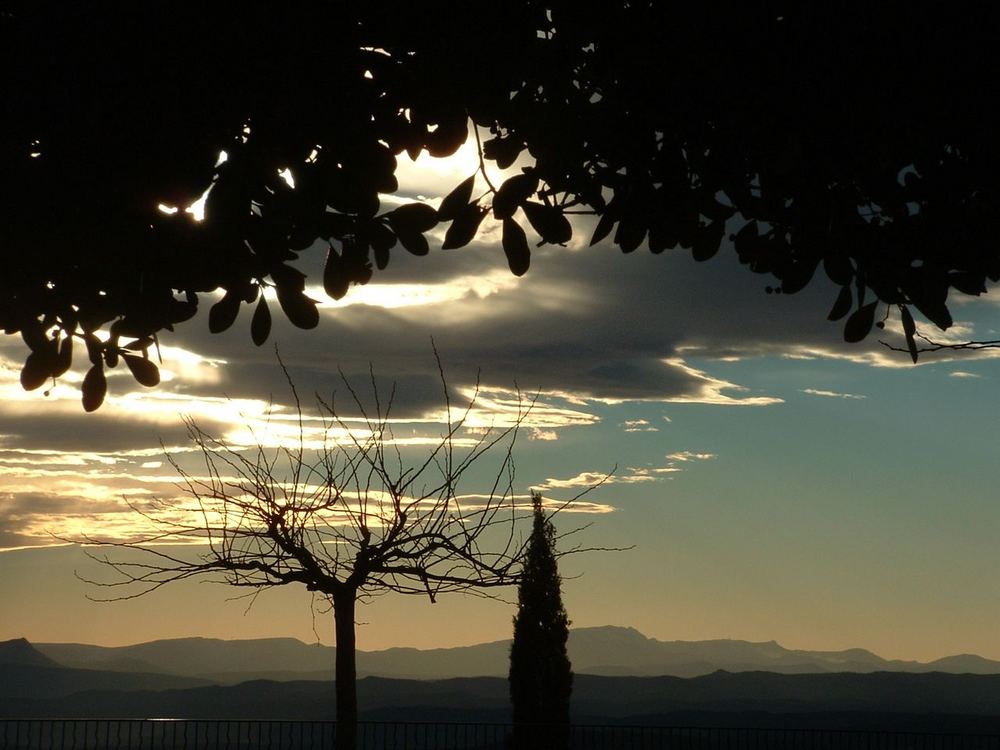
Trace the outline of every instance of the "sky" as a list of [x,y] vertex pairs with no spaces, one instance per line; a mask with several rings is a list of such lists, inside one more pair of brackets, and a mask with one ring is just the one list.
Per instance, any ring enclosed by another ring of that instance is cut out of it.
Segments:
[[[992,410],[1000,364],[992,352],[923,358],[917,367],[873,337],[859,345],[843,344],[840,325],[825,321],[837,289],[820,277],[798,295],[765,295],[770,278],[750,274],[727,245],[709,263],[695,263],[685,251],[623,254],[609,246],[587,247],[588,225],[582,220],[569,247],[534,247],[528,274],[511,276],[500,248],[499,226],[488,219],[471,247],[446,252],[436,247],[422,259],[395,248],[388,268],[335,304],[316,289],[323,319],[315,331],[300,331],[280,319],[267,346],[252,346],[247,306],[231,330],[212,336],[205,312],[162,339],[163,383],[154,390],[135,385],[123,365],[111,373],[109,400],[94,414],[84,414],[79,401],[82,362],[48,391],[24,393],[17,382],[24,346],[16,336],[0,342],[0,639],[116,645],[195,635],[224,638],[285,636],[332,643],[333,619],[303,590],[289,586],[264,592],[250,607],[226,586],[189,580],[130,601],[94,602],[108,592],[81,579],[107,579],[109,571],[86,556],[97,550],[64,540],[134,541],[151,528],[131,507],[154,498],[184,502],[170,458],[194,472],[199,455],[188,440],[185,418],[239,450],[288,444],[293,406],[273,343],[310,411],[314,394],[338,394],[339,412],[352,426],[358,410],[344,399],[343,374],[365,398],[370,371],[384,396],[395,383],[394,432],[406,460],[418,461],[444,428],[436,347],[454,405],[461,405],[479,378],[480,399],[458,438],[466,446],[490,426],[510,425],[518,393],[536,400],[517,437],[513,486],[522,503],[532,488],[563,509],[553,518],[558,532],[576,530],[559,544],[612,549],[562,557],[564,603],[574,626],[624,625],[661,640],[744,639],[819,650],[865,647],[885,657],[926,660],[963,652],[1000,659],[1000,550],[995,540],[1000,514],[993,481],[999,434]],[[433,647],[483,642],[510,637],[514,591],[503,602],[463,596],[380,596],[359,608],[358,648]],[[472,140],[450,161],[399,159],[400,192],[383,203],[423,199],[431,204],[477,168]],[[998,337],[1000,310],[995,296],[953,299],[954,340]],[[495,462],[470,473],[460,493],[480,494]],[[323,253],[305,254],[300,267],[316,270]]]

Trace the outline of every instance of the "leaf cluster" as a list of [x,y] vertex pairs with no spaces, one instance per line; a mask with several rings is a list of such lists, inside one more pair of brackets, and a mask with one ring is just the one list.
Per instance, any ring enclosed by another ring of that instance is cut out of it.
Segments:
[[[698,261],[713,257],[728,238],[749,270],[773,277],[780,293],[799,292],[821,270],[841,288],[829,318],[845,320],[845,339],[861,341],[884,310],[898,310],[906,333],[911,307],[942,330],[950,326],[949,293],[980,294],[1000,277],[1000,257],[995,240],[1000,153],[994,135],[1000,122],[986,85],[1000,74],[1000,53],[991,36],[1000,11],[988,3],[806,5],[783,0],[767,6],[702,4],[517,0],[482,9],[454,3],[305,3],[282,9],[264,4],[176,6],[161,0],[140,4],[3,1],[0,6],[0,105],[5,127],[0,132],[0,329],[23,337],[29,349],[22,380],[29,389],[61,375],[73,358],[72,341],[84,341],[92,364],[83,401],[94,409],[104,393],[103,369],[125,361],[141,383],[156,381],[147,351],[157,335],[194,316],[205,294],[223,290],[207,316],[212,332],[232,327],[243,304],[255,305],[249,333],[258,346],[270,336],[273,311],[261,290],[272,289],[283,314],[301,329],[318,326],[320,311],[298,262],[303,253],[327,252],[320,286],[335,300],[387,267],[396,248],[425,256],[439,224],[446,224],[442,248],[455,250],[471,243],[488,214],[502,223],[502,250],[515,275],[530,269],[529,227],[541,244],[570,244],[575,213],[595,218],[590,244],[608,240],[624,252],[684,249]],[[397,192],[398,158],[451,155],[466,141],[471,121],[480,151],[485,193],[475,196],[476,174],[455,187],[436,210],[418,201],[386,209],[384,196]],[[522,170],[495,186],[487,180],[486,163]],[[203,222],[185,209],[200,204]]]

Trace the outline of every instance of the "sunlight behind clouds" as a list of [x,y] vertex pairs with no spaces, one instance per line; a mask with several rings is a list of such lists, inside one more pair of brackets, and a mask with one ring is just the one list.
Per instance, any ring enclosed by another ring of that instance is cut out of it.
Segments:
[[[320,309],[336,309],[357,305],[366,305],[392,309],[441,305],[457,302],[469,297],[482,299],[515,289],[519,280],[505,269],[499,268],[487,273],[473,276],[460,276],[437,284],[403,283],[373,283],[353,287],[342,300],[334,300],[327,297],[320,287],[307,287],[307,295],[322,301],[318,305]],[[272,290],[268,290],[270,299]]]
[[[477,174],[477,191],[472,195],[477,196],[485,189],[485,182],[480,172],[480,162],[475,135],[470,127],[466,141],[454,154],[446,158],[433,158],[424,149],[414,162],[404,153],[399,156],[396,173],[400,193],[435,197],[439,200],[449,193],[455,186],[472,175]],[[497,187],[506,176],[520,172],[520,167],[532,161],[523,154],[518,161],[507,170],[500,170],[494,162],[485,162],[486,173],[490,181]],[[488,133],[480,133],[481,137],[489,137]]]

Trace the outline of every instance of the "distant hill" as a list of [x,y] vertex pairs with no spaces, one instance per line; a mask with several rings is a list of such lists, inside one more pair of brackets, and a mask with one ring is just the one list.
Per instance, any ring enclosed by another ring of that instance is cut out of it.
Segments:
[[[1000,675],[901,674],[897,673],[794,675],[753,672],[738,674],[722,672],[695,678],[576,676],[572,702],[573,720],[579,723],[676,724],[723,726],[776,726],[902,729],[917,731],[965,731],[1000,732]],[[6,716],[230,718],[235,719],[332,719],[334,712],[333,683],[304,681],[288,682],[253,681],[234,686],[211,686],[177,690],[94,689],[59,697],[41,697],[23,690],[0,701]],[[435,681],[416,681],[366,677],[358,683],[362,718],[392,720],[505,722],[510,719],[506,679],[482,677]]]
[[89,690],[98,690],[102,689],[128,691],[143,690],[163,690],[189,688],[207,685],[208,681],[186,676],[74,669],[69,668],[12,663],[0,664],[0,706],[6,704],[10,699],[24,697],[48,699],[60,699]]
[[317,645],[309,645],[292,638],[277,638],[242,640],[226,640],[203,638],[182,638],[155,641],[122,647],[106,647],[83,644],[37,644],[36,648],[51,659],[65,666],[116,671],[147,671],[194,676],[212,676],[222,673],[259,674],[273,672],[292,674],[304,672],[317,672],[317,665],[329,663],[332,671],[334,648]]
[[57,666],[56,662],[43,654],[35,648],[24,638],[0,642],[0,665],[23,665],[39,667],[53,667]]
[[43,654],[24,639],[0,642],[0,699],[25,698],[33,700],[61,699],[83,691],[105,689],[132,691],[137,690],[162,690],[191,688],[210,684],[204,680],[187,676],[158,674],[145,671],[131,672],[68,668],[58,664],[51,658]]
[[953,673],[992,674],[998,672],[998,662],[975,655],[963,654],[943,658],[930,662],[925,665],[929,670]]
[[[965,654],[926,664],[886,661],[868,651],[814,652],[786,650],[774,642],[750,643],[741,641],[659,642],[627,628],[591,628],[574,631],[572,638],[577,660],[571,715],[577,723],[852,728],[1000,733],[1000,674],[950,674],[928,671],[935,666],[984,670],[997,668],[995,662]],[[49,644],[37,648],[22,639],[0,643],[0,716],[330,719],[334,715],[334,684],[325,672],[308,671],[324,658],[332,658],[332,649],[285,639],[254,641],[172,640],[115,649],[69,644]],[[358,681],[362,718],[377,720],[507,722],[510,712],[506,678],[490,676],[416,680],[369,676]],[[438,671],[505,666],[507,643],[499,642],[456,649],[429,650],[393,649],[363,655],[369,668]],[[693,677],[663,676],[617,676],[584,674],[589,660],[610,669],[701,669],[715,660],[742,664],[767,663],[772,670],[718,671]],[[313,674],[323,679],[275,681],[251,680],[233,684],[211,684],[205,679],[177,673],[202,668],[219,670],[230,679],[258,668],[286,675]],[[112,665],[118,669],[77,669],[54,663],[55,654],[82,663]],[[926,673],[871,671],[878,664],[891,664]],[[817,665],[828,670],[848,664],[858,671],[816,672]]]
[[[662,676],[693,677],[721,670],[732,672],[765,671],[786,674],[897,672],[918,673],[934,671],[979,674],[1000,674],[1000,663],[972,655],[958,655],[926,663],[885,659],[861,648],[838,651],[788,650],[774,641],[752,642],[738,640],[664,641],[648,638],[635,629],[606,626],[571,630],[568,648],[575,673],[611,676]],[[332,680],[335,648],[285,638],[233,641],[187,637],[114,648],[77,644],[36,644],[37,651],[64,666],[125,672],[143,671],[197,677],[226,685],[254,679],[279,680]],[[463,647],[424,650],[400,648],[358,653],[357,666],[359,675],[415,679],[444,679],[466,676],[506,676],[510,641],[505,640]]]

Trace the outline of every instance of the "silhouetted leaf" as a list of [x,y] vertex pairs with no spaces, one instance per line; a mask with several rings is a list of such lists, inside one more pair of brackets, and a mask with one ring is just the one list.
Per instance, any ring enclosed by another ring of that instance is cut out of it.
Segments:
[[[387,214],[388,222],[397,235],[408,234],[408,235],[424,233],[432,229],[439,223],[439,212],[432,207],[422,203],[412,203],[400,207]],[[471,197],[471,188],[469,193]]]
[[874,323],[874,318],[878,301],[874,301],[861,307],[853,313],[846,321],[844,331],[844,338],[846,342],[853,343],[862,341],[869,333]]
[[979,296],[987,292],[983,275],[970,272],[953,272],[948,275],[949,283],[957,290],[969,295]]
[[467,204],[466,208],[455,218],[447,231],[441,249],[456,249],[466,246],[475,236],[482,221],[487,213],[476,204]]
[[211,307],[209,313],[209,329],[211,333],[220,333],[230,328],[235,321],[239,312],[240,302],[240,298],[228,290],[222,298]]
[[785,268],[781,281],[781,289],[783,293],[792,294],[797,292],[804,288],[811,280],[814,274],[816,267],[814,263],[800,261],[791,264]]
[[157,366],[151,361],[142,357],[125,354],[123,359],[136,381],[142,385],[148,387],[154,387],[160,383],[160,375]]
[[345,296],[349,288],[351,279],[348,265],[344,258],[331,245],[328,251],[323,276],[324,291],[332,298],[338,301]]
[[427,239],[421,234],[407,234],[399,233],[398,237],[400,242],[406,250],[412,254],[419,256],[424,256],[428,254],[429,250],[429,245]]
[[853,295],[850,285],[844,285],[841,289],[833,306],[828,316],[828,321],[837,321],[844,317],[850,310],[853,304]]
[[433,156],[438,158],[450,156],[455,153],[467,139],[468,135],[467,117],[463,111],[439,119],[437,129],[427,135],[426,139],[428,152]]
[[319,320],[319,312],[315,301],[306,296],[303,292],[296,290],[290,290],[284,291],[278,286],[277,293],[279,304],[290,321],[297,327],[303,329],[311,329],[317,327]]
[[462,182],[445,197],[437,211],[439,221],[451,221],[455,219],[463,212],[470,202],[475,181],[475,174]]
[[506,169],[514,163],[524,147],[523,142],[518,139],[511,137],[504,138],[493,138],[486,140],[483,144],[483,154],[485,158],[495,161],[500,169]]
[[741,262],[747,263],[751,261],[760,239],[758,222],[754,220],[750,220],[737,231],[733,237],[734,248],[739,256]]
[[92,333],[88,332],[84,334],[84,339],[87,350],[89,360],[91,361],[92,365],[96,365],[102,362],[103,356],[103,344],[97,336]]
[[57,355],[52,372],[53,377],[59,377],[69,370],[72,362],[73,339],[72,335],[67,335],[60,342]]
[[613,229],[616,219],[609,210],[603,214],[599,220],[589,244],[592,247],[607,237]]
[[703,196],[698,203],[698,211],[714,223],[718,222],[723,224],[734,215],[736,211],[735,207],[721,203],[714,197]]
[[531,225],[540,236],[544,242],[555,244],[564,244],[572,238],[572,227],[559,208],[532,201],[527,201],[521,205]]
[[376,253],[383,252],[387,263],[388,255],[388,251],[395,246],[397,239],[395,233],[382,223],[378,221],[374,221],[368,234],[371,246]]
[[320,216],[309,216],[308,220],[296,222],[292,230],[287,237],[286,243],[289,248],[296,251],[300,251],[305,250],[313,244],[323,233]]
[[373,217],[377,215],[381,204],[376,191],[364,193],[356,193],[352,195],[348,205],[352,212],[361,217]]
[[672,222],[668,219],[662,220],[654,220],[649,228],[648,237],[648,246],[651,253],[655,254],[659,254],[666,250],[676,247],[679,242],[677,235],[672,232]]
[[207,219],[233,226],[240,226],[250,215],[251,200],[248,180],[244,179],[244,175],[237,172],[231,160],[220,176],[213,184],[212,189],[207,196],[204,206],[205,215]]
[[107,383],[102,364],[95,364],[89,369],[84,378],[81,389],[82,395],[82,402],[84,410],[88,412],[93,412],[101,406],[105,398],[107,391]]
[[388,248],[373,246],[372,250],[376,265],[379,270],[384,270],[388,265],[390,258],[390,253]]
[[142,337],[146,334],[144,323],[138,319],[141,315],[136,315],[130,314],[129,316],[115,321],[110,328],[111,338],[115,339],[117,344],[117,339],[123,337],[136,339]]
[[916,365],[918,358],[918,353],[915,341],[915,336],[916,328],[914,320],[906,305],[900,306],[902,327],[912,362]]
[[328,211],[322,215],[319,222],[321,229],[320,235],[328,240],[331,236],[339,239],[356,231],[356,218],[345,214]]
[[[724,230],[724,226],[723,222],[719,221],[701,229],[697,234],[692,245],[692,256],[695,261],[702,262],[709,260],[717,254],[723,237]],[[785,281],[783,280],[783,289]],[[811,278],[811,271],[809,275]]]
[[52,374],[53,366],[53,358],[45,351],[34,351],[27,357],[20,374],[20,382],[25,391],[30,391],[36,389],[48,381]]
[[261,294],[254,312],[251,323],[251,339],[255,345],[260,346],[266,341],[269,336],[272,324],[271,315],[267,301],[263,293]]
[[416,138],[408,142],[405,148],[408,155],[412,161],[416,161],[423,149],[422,139]]
[[31,351],[45,351],[49,345],[50,340],[44,331],[41,325],[36,321],[31,322],[33,323],[24,326],[21,330],[21,336]]
[[636,250],[642,243],[645,238],[647,230],[646,226],[636,214],[625,214],[620,221],[614,239],[614,243],[618,245],[623,253],[630,253]]
[[293,267],[286,264],[280,264],[270,268],[269,272],[278,290],[295,291],[303,291],[305,287],[305,274]]
[[943,301],[935,301],[915,299],[914,304],[921,313],[941,330],[945,330],[953,324],[952,316]]
[[848,258],[843,255],[828,255],[823,258],[824,268],[829,278],[836,284],[843,286],[850,284],[854,276],[854,268]]
[[525,232],[513,218],[507,218],[503,220],[502,239],[502,244],[511,272],[517,276],[521,276],[528,270],[530,263],[530,251]]
[[146,336],[138,338],[124,345],[122,348],[131,351],[145,351],[155,343],[154,338]]
[[520,205],[530,198],[537,190],[539,181],[537,176],[532,171],[509,178],[503,183],[494,196],[492,208],[494,215],[497,219],[506,219],[511,217]]

